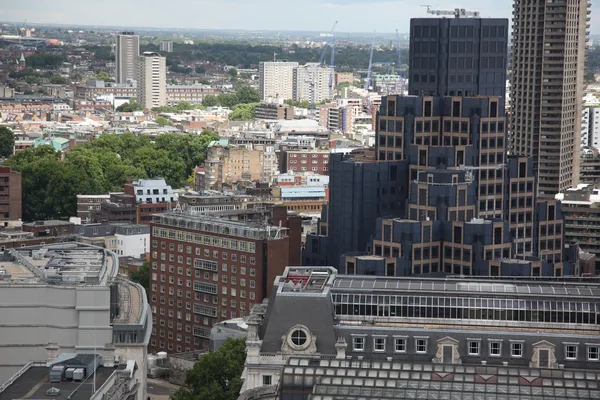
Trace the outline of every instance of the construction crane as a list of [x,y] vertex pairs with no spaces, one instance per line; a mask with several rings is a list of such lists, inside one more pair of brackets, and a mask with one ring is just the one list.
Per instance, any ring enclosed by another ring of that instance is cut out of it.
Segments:
[[468,17],[472,17],[476,18],[480,17],[480,11],[468,11],[463,8],[456,8],[453,10],[438,10],[432,9],[432,5],[421,5],[427,8],[427,13],[434,15],[443,16],[454,16],[455,18]]
[[396,33],[397,59],[397,64],[398,74],[401,78],[402,76],[402,62],[400,46],[400,40],[399,33],[398,29],[395,29]]
[[330,65],[329,87],[329,101],[333,100],[334,83],[335,53],[335,36],[333,36],[332,39],[331,44]]
[[[330,46],[330,43],[325,43],[321,54],[319,60],[319,62],[320,66],[324,62],[326,54],[327,51]],[[334,38],[333,34],[334,36],[335,29],[338,23],[336,20],[332,27],[330,35],[330,37]]]
[[[333,25],[331,30],[330,37],[332,37],[331,43],[325,43],[317,65],[315,66],[315,70],[313,76],[313,82],[306,82],[311,84],[312,90],[311,107],[311,111],[314,112],[315,106],[315,93],[317,85],[316,81],[318,76],[319,68],[324,64],[325,58],[328,48],[331,48],[332,53],[331,58],[331,66],[333,69],[334,55],[334,34],[338,21],[335,21]],[[332,92],[333,78],[332,74],[330,74],[330,80],[329,84],[330,88],[330,93]]]
[[369,63],[365,85],[365,89],[367,93],[370,88],[371,79],[373,62],[373,55],[374,51],[375,39],[373,38],[372,40],[370,54]]

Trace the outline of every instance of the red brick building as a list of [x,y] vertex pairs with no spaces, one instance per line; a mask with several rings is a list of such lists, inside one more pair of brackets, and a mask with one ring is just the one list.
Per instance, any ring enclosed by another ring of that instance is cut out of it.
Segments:
[[282,150],[280,154],[280,170],[285,173],[290,172],[312,172],[317,174],[328,175],[328,171],[330,152],[329,150],[319,149],[299,149],[297,150]]
[[22,177],[20,173],[11,171],[13,170],[9,167],[0,167],[0,221],[5,227],[9,221],[17,221],[21,219],[22,215]]
[[[150,347],[150,352],[167,351],[183,352],[208,347],[211,327],[217,322],[249,314],[251,307],[269,296],[275,276],[281,274],[290,261],[290,238],[285,227],[247,221],[235,221],[197,213],[172,211],[155,216],[151,226],[151,265],[150,300],[153,316],[153,332]],[[277,219],[283,219],[284,215],[277,215]]]

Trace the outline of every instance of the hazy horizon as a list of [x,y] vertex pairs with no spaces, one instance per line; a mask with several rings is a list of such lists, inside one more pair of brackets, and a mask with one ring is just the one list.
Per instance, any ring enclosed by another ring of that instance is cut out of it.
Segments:
[[[421,2],[378,0],[307,0],[300,2],[273,0],[255,0],[251,2],[239,0],[224,0],[213,2],[202,0],[172,0],[167,3],[154,0],[140,0],[91,2],[87,0],[57,0],[50,2],[35,0],[4,0],[2,20],[27,21],[34,23],[109,26],[199,29],[292,31],[329,31],[334,21],[339,20],[337,30],[341,32],[393,32],[397,29],[402,32],[408,32],[410,18],[428,16]],[[480,11],[482,17],[510,18],[512,1],[474,0],[464,0],[459,2],[431,4],[435,9],[452,9],[457,7]]]

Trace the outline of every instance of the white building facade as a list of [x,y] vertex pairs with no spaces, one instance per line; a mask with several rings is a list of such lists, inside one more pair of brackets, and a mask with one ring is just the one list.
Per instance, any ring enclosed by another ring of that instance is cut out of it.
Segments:
[[148,226],[144,225],[132,225],[130,226],[117,227],[115,235],[116,245],[116,252],[121,257],[133,257],[137,258],[144,257],[150,250],[150,231]]
[[296,101],[312,101],[314,92],[314,100],[317,104],[331,97],[330,88],[329,84],[333,73],[333,68],[317,63],[308,63],[294,69],[293,78],[294,89],[292,98]]
[[171,186],[167,184],[163,178],[157,179],[144,179],[133,181],[131,184],[133,188],[137,203],[161,203],[168,202],[172,203],[177,201],[178,195],[173,190]]
[[581,147],[592,147],[600,149],[600,108],[594,107],[587,107],[582,110],[581,135]]
[[155,52],[144,52],[139,58],[138,78],[137,89],[137,102],[146,108],[150,109],[154,107],[158,107],[167,105],[166,87],[166,58]]
[[293,89],[294,91],[293,81],[294,69],[298,67],[298,62],[274,61],[266,61],[259,64],[259,90],[261,95],[261,99],[265,100],[270,97],[275,98],[279,98],[284,100],[293,99]]
[[143,387],[136,396],[135,400],[145,400],[145,384],[147,349],[152,329],[152,317],[144,288],[140,285],[117,277],[119,267],[118,258],[113,252],[97,247],[78,244],[62,244],[46,246],[24,247],[10,251],[10,260],[6,257],[1,269],[3,278],[0,282],[0,300],[4,306],[0,308],[0,382],[3,383],[26,364],[51,360],[61,353],[96,353],[102,357],[104,366],[111,366],[124,360],[134,360],[139,368],[138,380]]

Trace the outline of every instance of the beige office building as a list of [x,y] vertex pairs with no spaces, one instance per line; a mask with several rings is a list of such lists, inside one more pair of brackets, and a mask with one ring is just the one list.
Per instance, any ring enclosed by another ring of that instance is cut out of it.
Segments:
[[513,52],[511,91],[510,140],[510,153],[532,156],[534,161],[534,170],[538,177],[538,195],[548,197],[577,185],[579,178],[579,156],[585,53],[589,6],[588,0],[515,0],[513,12]]
[[293,77],[294,69],[300,65],[296,62],[274,61],[259,62],[259,89],[262,100],[266,100],[269,98],[279,98],[285,100],[293,99]]
[[115,54],[116,60],[116,83],[125,83],[129,80],[136,80],[137,65],[139,57],[139,36],[132,33],[134,32],[123,32],[117,36]]
[[155,52],[144,52],[139,58],[139,68],[137,88],[137,102],[148,109],[167,105],[166,86],[166,58]]

